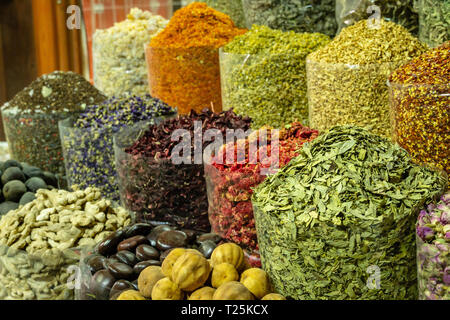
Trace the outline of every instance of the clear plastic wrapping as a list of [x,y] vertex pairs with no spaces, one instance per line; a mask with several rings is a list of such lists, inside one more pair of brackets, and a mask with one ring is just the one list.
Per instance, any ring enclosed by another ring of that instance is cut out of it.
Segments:
[[6,136],[8,143],[11,158],[21,162],[25,162],[46,171],[64,175],[65,172],[63,154],[58,128],[58,122],[75,114],[72,112],[57,112],[47,113],[37,112],[32,114],[13,110],[2,110],[2,117]]
[[416,236],[417,256],[417,273],[419,296],[419,300],[450,300],[450,243],[440,242],[426,243],[418,236]]
[[80,249],[69,249],[61,251],[55,249],[51,254],[35,255],[30,254],[25,251],[12,248],[4,245],[0,245],[0,300],[71,300],[74,298],[73,283],[73,270],[69,269],[70,266],[76,266],[80,258]]
[[436,47],[450,39],[450,0],[415,0],[416,8],[419,14],[419,39],[432,47]]
[[450,173],[450,85],[430,85],[389,83],[390,99],[391,112],[390,110],[392,134],[393,140],[406,150],[416,162],[427,164]]
[[390,137],[389,98],[389,90],[386,83],[389,76],[399,65],[392,63],[386,63],[362,65],[337,64],[317,62],[307,59],[307,74],[310,126],[320,131],[324,131],[334,126],[347,124],[361,126],[383,136]]
[[325,34],[329,36],[334,36],[337,29],[337,25],[335,17],[335,0],[324,0],[320,1],[310,0],[242,0],[247,26],[249,28],[254,24],[267,26],[273,29],[279,29],[284,31],[307,32],[317,32]]
[[414,6],[414,0],[390,1],[392,0],[336,0],[336,17],[339,29],[339,33],[344,28],[353,24],[358,21],[371,18],[378,19],[383,19],[394,22],[403,26],[412,34],[417,35],[419,27],[418,15],[415,11]]
[[210,228],[208,217],[208,205],[203,164],[175,164],[169,159],[155,159],[140,155],[133,155],[125,152],[125,148],[131,146],[145,130],[148,125],[139,124],[133,127],[126,128],[115,136],[115,158],[122,206],[136,213],[138,222],[148,222],[152,221],[167,222],[185,228],[208,232]]
[[220,78],[219,55],[219,50],[215,48],[211,47],[173,48],[159,48],[147,46],[146,51],[146,58],[148,69],[150,92],[152,96],[160,99],[172,107],[177,107],[179,114],[187,114],[192,110],[198,112],[207,107],[216,112],[222,111],[222,104]]

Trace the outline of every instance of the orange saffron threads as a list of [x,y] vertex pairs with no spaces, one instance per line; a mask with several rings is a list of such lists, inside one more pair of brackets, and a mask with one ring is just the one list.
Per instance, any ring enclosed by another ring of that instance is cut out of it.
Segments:
[[166,28],[152,39],[146,49],[146,53],[150,90],[151,95],[160,99],[173,107],[177,107],[180,114],[188,114],[192,109],[199,112],[206,107],[216,112],[222,111],[219,58],[219,48],[231,41],[234,37],[245,33],[248,29],[241,29],[236,27],[230,17],[209,7],[205,4],[196,2],[176,11]]

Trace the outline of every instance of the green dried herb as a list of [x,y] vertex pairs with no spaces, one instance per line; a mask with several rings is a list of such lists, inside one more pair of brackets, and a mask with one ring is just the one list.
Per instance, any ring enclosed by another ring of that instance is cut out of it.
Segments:
[[11,157],[18,160],[54,173],[64,174],[65,170],[61,145],[58,128],[58,122],[83,111],[87,105],[99,103],[105,100],[106,96],[80,75],[72,72],[55,71],[38,78],[22,90],[11,100],[2,107],[2,117]]
[[419,30],[419,36],[420,40],[426,43],[431,47],[435,47],[449,40],[450,40],[450,0],[417,0],[417,7],[419,14],[419,21],[420,25]]
[[220,56],[224,110],[231,108],[239,115],[247,115],[252,118],[252,126],[257,129],[265,125],[281,128],[285,124],[299,120],[306,126],[308,122],[308,104],[306,91],[306,56],[313,51],[327,44],[330,40],[328,36],[317,33],[310,34],[306,33],[299,34],[292,31],[286,32],[271,29],[265,26],[254,25],[250,31],[233,39],[224,49]]
[[335,36],[337,29],[337,25],[335,17],[335,0],[324,0],[320,1],[314,0],[242,0],[245,15],[248,29],[254,24],[265,25],[273,29],[279,29],[284,31],[307,32],[318,32],[323,33],[329,36]]
[[[419,26],[418,15],[415,11],[414,6],[414,0],[344,0],[336,0],[336,16],[339,27],[339,31],[343,28],[352,25],[358,21],[368,19],[374,15],[379,14],[387,21],[391,21],[403,26],[412,34],[417,35],[419,30]],[[370,10],[372,6],[378,6],[380,13],[374,10]]]
[[432,201],[444,193],[447,187],[447,178],[441,173],[414,164],[405,150],[386,139],[358,127],[346,126],[336,126],[303,147],[296,158],[257,187],[252,198],[263,268],[268,272],[277,292],[293,299],[417,299],[415,236],[415,223],[418,211],[427,203]]
[[328,129],[335,125],[349,124],[364,127],[384,136],[390,136],[389,104],[388,89],[386,83],[389,75],[397,68],[417,56],[425,52],[429,48],[413,36],[403,27],[391,22],[380,20],[377,29],[367,20],[362,20],[353,25],[346,28],[332,41],[327,45],[309,55],[307,61],[307,68],[310,126],[321,131]]

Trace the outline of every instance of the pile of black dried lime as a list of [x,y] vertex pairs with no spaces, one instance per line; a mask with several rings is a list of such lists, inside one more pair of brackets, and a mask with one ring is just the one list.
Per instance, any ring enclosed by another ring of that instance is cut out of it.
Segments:
[[30,164],[55,173],[64,173],[64,165],[62,152],[58,129],[58,121],[83,111],[87,105],[100,103],[106,99],[104,95],[80,75],[72,72],[57,71],[41,76],[26,87],[2,107],[2,114],[5,131],[10,151],[11,157],[19,161],[26,162]]
[[0,212],[0,216],[5,214],[12,210],[17,209],[20,205],[24,205],[34,200],[35,198],[35,192],[39,189],[46,189],[59,188],[61,177],[50,172],[41,170],[41,169],[23,162],[22,163],[15,160],[8,160],[4,162],[0,162]]

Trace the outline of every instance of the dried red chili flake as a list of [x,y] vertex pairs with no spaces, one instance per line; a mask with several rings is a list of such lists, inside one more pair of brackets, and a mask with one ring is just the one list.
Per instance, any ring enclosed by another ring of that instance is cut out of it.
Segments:
[[[241,129],[245,131],[249,129],[251,120],[247,117],[239,117],[231,110],[217,114],[205,108],[200,114],[192,110],[189,115],[181,115],[175,118],[167,120],[160,124],[148,126],[142,136],[129,147],[119,151],[116,146],[116,159],[122,204],[128,209],[135,212],[139,222],[159,221],[172,223],[181,227],[203,231],[210,231],[210,225],[208,219],[208,206],[203,164],[177,164],[172,161],[172,151],[180,142],[172,138],[172,133],[178,129],[183,129],[191,135],[190,148],[190,154],[192,161],[194,157],[194,135],[204,136],[205,130],[218,129],[225,138],[227,129]],[[196,120],[201,122],[201,131],[194,132]],[[211,143],[203,141],[202,152]]]
[[[265,179],[266,175],[262,174],[261,168],[271,168],[274,152],[278,153],[279,163],[280,168],[288,164],[290,160],[296,156],[298,151],[305,142],[311,141],[318,136],[318,131],[303,126],[296,122],[280,131],[278,144],[267,141],[267,146],[261,146],[262,137],[271,137],[269,130],[266,136],[261,129],[255,132],[246,139],[224,145],[220,152],[212,158],[211,163],[205,165],[205,171],[208,191],[209,209],[209,218],[213,231],[228,240],[247,248],[252,252],[257,252],[258,248],[254,217],[251,201],[253,189]],[[244,146],[245,157],[244,161],[238,162],[237,157],[239,146]],[[255,155],[249,151],[252,144],[257,144],[257,153],[256,161],[251,161]],[[227,163],[227,154],[231,160],[231,155],[235,155],[233,163]]]

